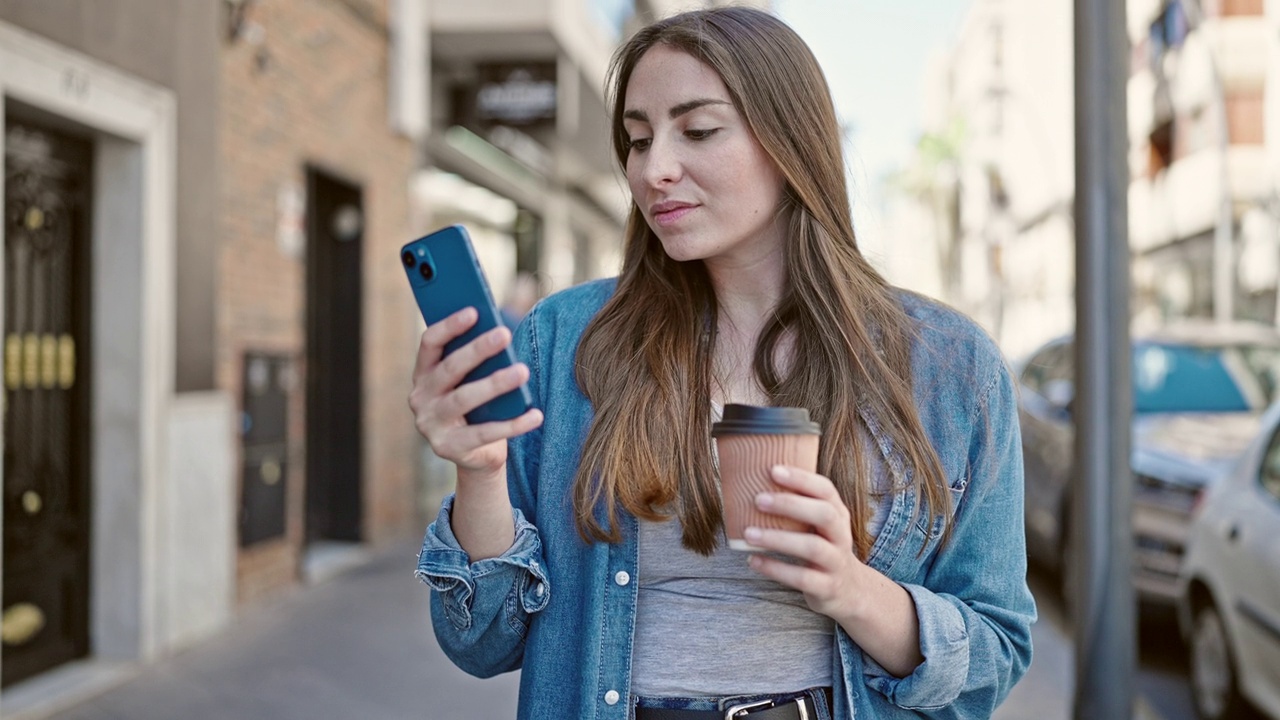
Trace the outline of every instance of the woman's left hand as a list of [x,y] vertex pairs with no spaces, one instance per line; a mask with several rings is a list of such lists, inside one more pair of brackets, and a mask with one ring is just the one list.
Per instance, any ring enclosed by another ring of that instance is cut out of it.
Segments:
[[830,478],[793,467],[774,467],[771,478],[786,491],[757,495],[757,507],[766,512],[791,518],[814,527],[813,533],[755,528],[747,528],[744,537],[752,545],[797,559],[799,564],[755,553],[749,560],[751,567],[765,576],[801,592],[811,610],[832,617],[857,645],[896,677],[907,677],[924,659],[920,649],[918,618],[913,598],[902,586],[862,562],[853,551],[851,516]]
[[756,499],[757,507],[765,512],[796,520],[815,529],[813,533],[748,527],[744,537],[751,545],[782,554],[801,561],[797,564],[755,553],[749,560],[751,567],[765,576],[800,591],[813,611],[838,619],[857,615],[861,587],[866,587],[860,580],[869,570],[853,551],[850,513],[831,480],[822,475],[792,467],[774,466],[770,477],[787,492],[759,494]]

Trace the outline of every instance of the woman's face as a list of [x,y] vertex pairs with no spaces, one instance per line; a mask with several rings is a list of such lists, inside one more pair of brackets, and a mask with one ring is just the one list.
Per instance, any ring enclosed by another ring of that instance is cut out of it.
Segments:
[[709,66],[685,52],[659,44],[646,52],[635,66],[625,90],[623,124],[631,145],[626,160],[626,177],[636,205],[670,257],[679,261],[698,260],[727,261],[730,266],[756,263],[777,256],[782,244],[783,227],[779,212],[785,185],[781,174],[740,115],[719,75]]

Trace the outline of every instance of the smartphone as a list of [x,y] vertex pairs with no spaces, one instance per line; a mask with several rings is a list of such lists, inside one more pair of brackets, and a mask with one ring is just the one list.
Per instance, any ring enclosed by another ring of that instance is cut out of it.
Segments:
[[[451,225],[404,245],[399,256],[426,324],[431,325],[466,307],[474,307],[478,312],[478,320],[470,329],[445,345],[444,352],[446,356],[482,334],[499,326],[501,322],[499,313],[467,232],[461,225]],[[526,384],[491,400],[465,415],[469,425],[516,418],[531,408],[532,399]],[[516,363],[516,356],[509,345],[496,355],[488,358],[464,377],[463,383],[475,381]]]

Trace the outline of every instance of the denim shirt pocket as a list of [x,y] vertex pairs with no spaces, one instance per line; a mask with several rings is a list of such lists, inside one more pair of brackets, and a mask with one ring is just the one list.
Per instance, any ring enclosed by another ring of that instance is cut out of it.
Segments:
[[[916,520],[915,530],[918,535],[932,546],[938,542],[944,531],[946,518],[941,513],[927,513],[922,510]],[[967,484],[966,480],[962,480],[955,486],[949,487],[950,499],[950,516],[953,521],[956,516],[957,512],[964,495]]]

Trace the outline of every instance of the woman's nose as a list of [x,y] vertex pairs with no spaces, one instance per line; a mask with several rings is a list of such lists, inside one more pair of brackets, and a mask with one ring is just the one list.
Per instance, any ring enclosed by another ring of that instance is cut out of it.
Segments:
[[679,180],[682,170],[679,154],[673,144],[655,138],[646,152],[643,178],[647,184],[656,187]]

